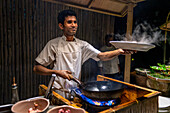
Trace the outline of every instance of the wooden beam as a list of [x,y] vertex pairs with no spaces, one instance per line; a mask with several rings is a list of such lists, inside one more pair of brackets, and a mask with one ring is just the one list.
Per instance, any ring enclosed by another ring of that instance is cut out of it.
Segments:
[[97,81],[105,81],[109,80],[124,84],[128,86],[140,89],[150,92],[151,93],[149,93],[143,96],[149,98],[150,98],[152,94],[152,96],[153,96],[161,94],[161,92],[157,91],[151,89],[136,85],[125,82],[115,79],[103,76],[104,75],[97,75]]
[[131,2],[132,3],[136,3],[141,2],[146,0],[110,0],[112,1],[121,3],[125,3],[126,4]]
[[124,16],[127,14],[128,6],[124,7],[125,8],[121,11],[121,15]]
[[129,3],[128,5],[128,9],[127,20],[127,24],[126,37],[128,41],[129,41],[133,40],[131,38],[132,33],[133,19],[133,8],[134,4],[133,3]]
[[90,0],[88,4],[88,8],[92,8],[91,7],[93,4],[95,0]]
[[[131,37],[132,33],[133,19],[133,8],[134,4],[132,3],[128,3],[128,7],[127,22],[127,26],[126,37],[128,41],[132,40]],[[124,81],[126,82],[130,82],[130,75],[131,61],[131,55],[126,55],[125,58],[125,68],[124,72],[125,70],[124,75]]]

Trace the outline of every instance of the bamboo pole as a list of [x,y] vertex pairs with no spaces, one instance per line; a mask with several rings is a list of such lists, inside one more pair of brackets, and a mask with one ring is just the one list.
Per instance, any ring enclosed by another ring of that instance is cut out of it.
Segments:
[[166,62],[166,46],[167,34],[167,30],[168,32],[167,27],[168,21],[170,13],[169,11],[167,18],[166,19],[166,26],[165,35],[164,48],[164,53],[163,57],[164,55],[163,59],[164,65]]

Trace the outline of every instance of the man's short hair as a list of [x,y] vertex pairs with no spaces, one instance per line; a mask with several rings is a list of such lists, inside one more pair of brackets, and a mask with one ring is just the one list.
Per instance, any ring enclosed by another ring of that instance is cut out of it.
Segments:
[[76,13],[72,10],[65,10],[61,11],[58,15],[58,23],[62,23],[60,24],[64,25],[64,21],[66,17],[71,16],[75,16],[77,19],[77,17]]

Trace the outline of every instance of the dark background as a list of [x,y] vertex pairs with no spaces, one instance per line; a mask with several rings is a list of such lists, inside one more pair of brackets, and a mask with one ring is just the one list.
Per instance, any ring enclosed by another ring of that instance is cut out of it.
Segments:
[[[133,22],[133,30],[138,24],[146,22],[153,28],[159,27],[166,22],[166,19],[170,10],[170,0],[145,0],[147,1],[139,2],[137,5],[134,9]],[[132,65],[132,71],[137,67],[148,68],[153,65],[157,65],[157,63],[163,63],[164,42],[165,41],[160,41],[158,46],[157,44],[154,49],[152,49],[147,52],[139,52],[136,54],[132,55],[132,60],[133,58]],[[126,24],[127,16],[123,18],[120,18],[116,17],[115,22],[115,34],[122,34],[126,33]],[[167,39],[166,58],[166,64],[167,64],[170,57],[170,51],[169,53],[170,45],[170,34],[168,31],[167,35]],[[161,34],[164,36],[165,35],[165,31],[161,30]]]
[[[97,13],[65,6],[64,5],[45,2],[41,0],[0,0],[0,65],[0,104],[9,104],[11,101],[12,93],[11,86],[13,82],[13,77],[15,77],[16,82],[18,86],[18,91],[20,100],[30,98],[38,95],[38,88],[40,84],[44,84],[47,86],[51,76],[43,76],[35,74],[32,70],[37,56],[49,40],[54,38],[62,32],[59,30],[57,22],[57,16],[60,11],[64,9],[71,9],[75,10],[78,15],[79,29],[76,35],[81,39],[85,40],[91,44],[98,49],[104,44],[104,37],[108,32],[111,33],[115,30],[115,33],[123,34],[126,33],[126,27],[127,17],[121,18],[116,17]],[[154,27],[158,27],[165,23],[167,15],[169,11],[170,1],[168,0],[147,0],[137,4],[137,5],[134,9],[134,21],[133,28],[140,23],[146,21]],[[135,59],[132,62],[132,70],[136,67],[149,67],[149,65],[154,65],[158,62],[163,63],[163,42],[159,44],[161,45],[147,52],[139,52],[131,57]],[[88,60],[82,68],[82,81],[92,80],[98,73],[97,68],[97,63],[93,60]],[[170,57],[169,52],[169,46],[167,43],[167,59]],[[164,31],[162,31],[162,35],[164,35]],[[114,22],[115,24],[115,29],[114,26]]]

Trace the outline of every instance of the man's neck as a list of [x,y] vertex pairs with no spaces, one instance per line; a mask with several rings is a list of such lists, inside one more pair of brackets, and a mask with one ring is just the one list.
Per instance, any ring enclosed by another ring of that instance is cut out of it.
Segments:
[[66,36],[66,41],[74,41],[74,36]]

